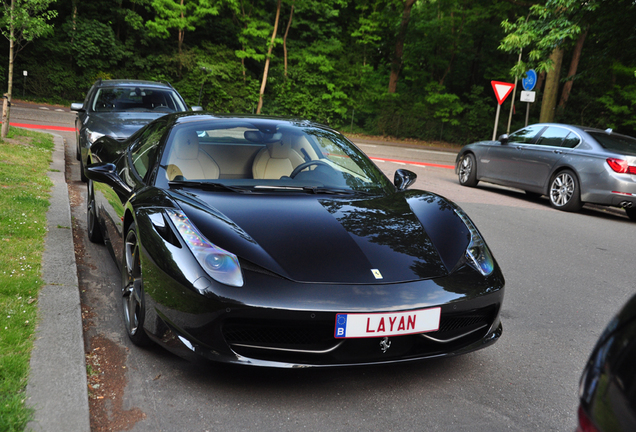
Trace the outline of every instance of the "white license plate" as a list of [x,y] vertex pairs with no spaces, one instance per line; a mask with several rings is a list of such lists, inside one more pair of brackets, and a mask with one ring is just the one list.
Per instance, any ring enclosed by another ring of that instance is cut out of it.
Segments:
[[354,338],[385,337],[428,332],[439,330],[441,307],[433,308],[400,312],[378,313],[342,313],[336,314],[335,333],[335,338]]

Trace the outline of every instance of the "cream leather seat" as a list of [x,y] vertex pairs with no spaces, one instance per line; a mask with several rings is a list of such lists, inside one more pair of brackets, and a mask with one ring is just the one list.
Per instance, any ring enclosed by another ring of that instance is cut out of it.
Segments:
[[284,176],[289,176],[295,167],[304,162],[304,159],[296,150],[292,149],[291,136],[283,136],[281,140],[271,143],[267,143],[266,147],[260,150],[256,156],[253,165],[253,178],[258,179],[278,179]]
[[185,180],[208,179],[218,179],[220,172],[218,164],[206,153],[199,149],[199,142],[197,134],[195,130],[179,130],[174,138],[166,172],[169,180],[173,180],[178,176],[183,176]]

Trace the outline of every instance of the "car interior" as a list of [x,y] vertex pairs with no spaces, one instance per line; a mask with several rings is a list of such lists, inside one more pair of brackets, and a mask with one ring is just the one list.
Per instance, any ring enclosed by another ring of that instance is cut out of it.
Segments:
[[[296,167],[308,161],[319,159],[318,155],[305,136],[300,135],[277,133],[267,136],[259,131],[249,130],[235,130],[229,137],[227,130],[200,131],[181,129],[174,136],[166,171],[168,180],[219,179],[278,179],[290,175]],[[238,138],[237,134],[243,134],[243,139]]]

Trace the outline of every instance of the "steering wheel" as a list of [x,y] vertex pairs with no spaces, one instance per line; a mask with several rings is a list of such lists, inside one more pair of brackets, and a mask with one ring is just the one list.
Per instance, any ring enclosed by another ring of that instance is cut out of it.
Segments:
[[289,176],[289,177],[293,179],[298,174],[305,169],[313,165],[319,165],[325,166],[333,170],[334,168],[327,163],[321,160],[317,159],[318,160],[313,160],[306,162],[303,163],[299,165],[293,170]]

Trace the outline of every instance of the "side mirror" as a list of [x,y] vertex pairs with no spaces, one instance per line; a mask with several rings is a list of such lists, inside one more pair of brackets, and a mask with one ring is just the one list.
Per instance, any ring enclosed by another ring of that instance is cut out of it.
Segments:
[[408,170],[402,169],[397,169],[394,175],[394,184],[399,192],[406,189],[410,186],[416,181],[417,175],[413,172]]
[[108,185],[123,193],[131,193],[132,189],[121,179],[116,170],[116,166],[111,163],[96,163],[88,165],[85,169],[85,174],[88,179],[98,182],[107,184]]
[[192,106],[191,109],[191,111],[196,112],[202,112],[203,110],[204,109],[200,106]]
[[80,111],[84,109],[83,107],[83,103],[71,103],[70,109],[72,110],[70,111]]
[[499,142],[503,145],[504,145],[508,144],[509,136],[508,134],[502,134],[498,139]]

